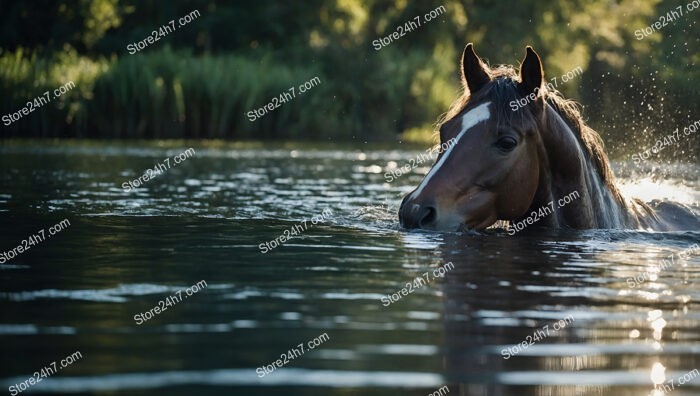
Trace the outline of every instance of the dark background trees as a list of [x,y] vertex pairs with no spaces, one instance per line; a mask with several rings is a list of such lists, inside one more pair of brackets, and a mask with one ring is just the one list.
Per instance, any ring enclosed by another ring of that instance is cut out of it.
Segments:
[[[581,67],[582,74],[557,88],[583,104],[589,123],[609,141],[652,140],[697,120],[700,84],[697,71],[699,35],[697,22],[700,10],[687,11],[687,1],[598,0],[508,1],[447,1],[351,0],[290,2],[194,0],[190,1],[83,0],[55,1],[0,2],[0,84],[4,94],[0,100],[1,114],[14,113],[35,97],[73,80],[76,87],[50,104],[1,129],[3,137],[206,138],[248,139],[361,140],[427,139],[436,120],[460,93],[457,66],[460,52],[466,42],[474,42],[479,54],[492,63],[516,64],[523,57],[525,45],[533,45],[542,57],[548,79]],[[322,83],[252,123],[244,114],[269,103],[272,98],[317,76]],[[133,55],[126,50],[127,45],[144,39],[171,20],[177,20],[196,9],[200,16]],[[377,51],[371,41],[391,34],[396,28],[443,6],[441,15]],[[684,15],[642,40],[636,39],[634,31],[648,26],[680,5]]]

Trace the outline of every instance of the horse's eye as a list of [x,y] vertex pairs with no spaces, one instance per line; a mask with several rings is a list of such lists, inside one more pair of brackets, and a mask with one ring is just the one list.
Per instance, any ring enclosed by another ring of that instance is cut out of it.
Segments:
[[502,137],[497,141],[496,146],[501,150],[505,152],[508,152],[512,150],[517,146],[517,142],[514,138],[510,137]]

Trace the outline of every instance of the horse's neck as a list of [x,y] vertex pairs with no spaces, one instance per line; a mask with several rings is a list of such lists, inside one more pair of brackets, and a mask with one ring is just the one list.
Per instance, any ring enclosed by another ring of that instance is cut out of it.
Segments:
[[[550,221],[556,226],[568,226],[574,228],[624,228],[636,224],[636,218],[630,213],[624,200],[620,201],[603,180],[586,149],[571,128],[551,106],[547,104],[542,139],[544,156],[547,160],[540,173],[540,185],[535,200],[541,202],[533,202],[534,207],[554,201],[555,215]],[[578,191],[578,196],[562,206],[558,206],[558,199]]]

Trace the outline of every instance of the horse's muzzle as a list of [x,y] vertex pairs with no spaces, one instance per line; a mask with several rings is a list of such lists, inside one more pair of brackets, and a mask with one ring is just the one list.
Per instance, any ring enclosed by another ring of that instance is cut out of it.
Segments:
[[426,202],[418,203],[406,196],[403,201],[399,210],[399,218],[401,226],[405,228],[433,228],[437,219],[437,209],[434,204]]

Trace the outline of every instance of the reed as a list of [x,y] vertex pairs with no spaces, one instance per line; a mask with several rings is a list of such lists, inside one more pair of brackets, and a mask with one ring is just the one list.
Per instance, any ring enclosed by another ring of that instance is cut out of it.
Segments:
[[[184,138],[214,138],[239,139],[307,136],[308,131],[342,130],[343,120],[336,117],[337,104],[332,103],[332,83],[319,70],[276,63],[271,57],[255,60],[236,55],[196,56],[165,47],[161,50],[115,59],[90,60],[72,53],[47,59],[20,50],[0,56],[0,88],[9,94],[0,98],[0,110],[3,115],[19,110],[30,100],[69,81],[75,82],[75,89],[4,128],[3,136],[28,137],[149,138],[167,139]],[[264,106],[281,93],[314,77],[319,77],[321,84],[285,103],[275,110],[253,122],[246,117],[245,112]]]
[[[450,70],[437,67],[449,54],[442,53],[401,56],[397,49],[388,48],[364,62],[348,62],[342,50],[303,59],[288,59],[271,49],[260,50],[254,54],[225,54],[196,56],[187,51],[175,51],[165,45],[161,48],[118,57],[92,59],[78,54],[70,48],[49,58],[21,50],[0,54],[0,86],[7,94],[0,98],[1,115],[15,112],[46,91],[52,91],[70,81],[75,83],[75,89],[8,126],[0,128],[3,137],[60,137],[126,139],[263,139],[386,141],[396,139],[399,132],[421,126],[425,136],[431,137],[432,122],[455,96],[450,80]],[[246,112],[263,107],[293,87],[297,96],[252,122]],[[316,77],[321,81],[306,93],[299,92],[298,86]]]

